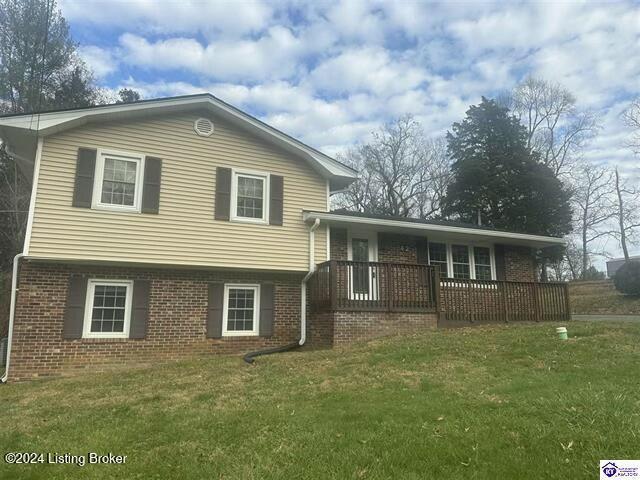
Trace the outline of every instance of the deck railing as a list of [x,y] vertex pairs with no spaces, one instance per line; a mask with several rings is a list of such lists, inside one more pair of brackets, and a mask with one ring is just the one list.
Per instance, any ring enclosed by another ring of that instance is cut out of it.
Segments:
[[473,323],[523,321],[568,320],[570,315],[568,288],[566,283],[546,283],[498,281],[440,278],[438,268],[425,265],[372,262],[361,262],[332,260],[318,265],[316,270],[308,282],[309,302],[312,311],[381,311],[404,312],[437,312],[442,323],[461,324],[465,322]]
[[570,316],[568,289],[567,283],[510,282],[506,281],[488,281],[461,279],[443,279],[441,283],[441,304],[440,317],[442,321],[459,322],[500,322],[517,321],[568,320]]
[[405,312],[434,312],[438,311],[439,285],[438,269],[429,265],[344,261],[332,260],[318,265],[316,271],[309,280],[310,304],[312,311],[382,311]]

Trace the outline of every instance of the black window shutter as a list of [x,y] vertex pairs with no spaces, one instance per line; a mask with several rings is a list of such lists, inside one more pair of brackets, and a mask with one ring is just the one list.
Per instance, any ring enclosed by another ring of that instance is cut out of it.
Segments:
[[79,148],[77,156],[76,170],[74,190],[72,205],[73,207],[91,208],[92,202],[93,189],[95,169],[97,151],[95,149]]
[[222,338],[223,307],[224,301],[224,284],[216,282],[217,283],[210,283],[208,289],[208,300],[206,334],[207,338]]
[[147,333],[147,328],[149,313],[150,280],[136,280],[133,285],[132,304],[129,338],[138,339],[145,338]]
[[270,197],[269,220],[270,225],[283,225],[283,177],[276,175],[270,175]]
[[273,283],[265,283],[261,285],[260,298],[259,330],[259,335],[263,337],[272,337],[273,331],[275,296],[275,287]]
[[87,278],[81,275],[70,275],[68,287],[67,301],[63,329],[63,339],[73,339],[82,338],[84,321],[87,287]]
[[417,263],[420,264],[425,264],[425,265],[429,263],[428,258],[428,242],[427,238],[420,237],[416,241],[416,245]]
[[215,210],[215,220],[230,220],[231,191],[231,182],[232,172],[230,168],[222,167],[217,167],[216,172]]
[[501,280],[502,281],[506,280],[506,269],[505,264],[504,245],[496,244],[494,247],[496,275],[497,280]]
[[145,162],[143,188],[142,205],[141,209],[142,213],[157,214],[159,213],[161,179],[162,161],[160,158],[152,157],[146,157]]

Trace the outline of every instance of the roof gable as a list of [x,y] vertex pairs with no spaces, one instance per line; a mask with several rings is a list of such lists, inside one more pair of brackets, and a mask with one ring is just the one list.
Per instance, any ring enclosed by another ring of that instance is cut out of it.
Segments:
[[187,96],[158,99],[125,104],[116,104],[74,109],[62,110],[33,114],[8,115],[0,118],[0,128],[3,138],[23,134],[27,131],[39,136],[46,136],[89,123],[133,119],[149,115],[166,114],[197,110],[206,110],[235,126],[247,130],[266,141],[274,144],[306,161],[323,177],[330,181],[331,190],[339,190],[350,184],[357,176],[355,171],[330,157],[209,94],[199,94]]

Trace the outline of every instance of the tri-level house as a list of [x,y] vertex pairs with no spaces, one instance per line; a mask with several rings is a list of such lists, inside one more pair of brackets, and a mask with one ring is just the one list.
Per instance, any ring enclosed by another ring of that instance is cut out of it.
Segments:
[[557,319],[567,317],[566,289],[560,284],[537,284],[533,251],[562,243],[563,239],[502,231],[465,224],[382,217],[330,210],[330,196],[351,184],[357,173],[341,163],[208,94],[96,107],[0,118],[0,134],[7,149],[34,178],[24,250],[15,263],[16,278],[10,322],[8,379],[19,379],[204,354],[244,352],[290,344],[334,345],[381,335],[470,322]]

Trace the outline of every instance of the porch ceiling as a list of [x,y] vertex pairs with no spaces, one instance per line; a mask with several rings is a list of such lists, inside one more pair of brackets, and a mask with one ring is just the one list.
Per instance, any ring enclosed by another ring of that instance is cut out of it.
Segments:
[[356,228],[416,236],[424,236],[434,240],[445,240],[450,241],[454,240],[469,243],[494,243],[525,246],[536,248],[542,248],[566,244],[566,240],[562,238],[501,231],[492,229],[472,226],[456,226],[448,222],[436,223],[413,219],[378,218],[361,215],[349,215],[344,213],[305,211],[302,216],[305,222],[311,223],[318,219],[323,222],[344,228]]

